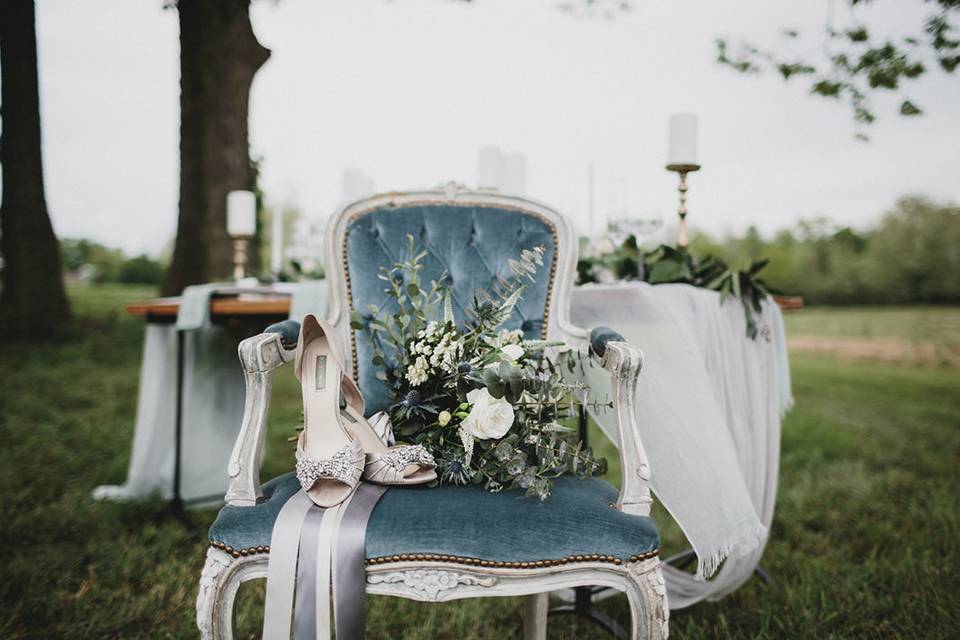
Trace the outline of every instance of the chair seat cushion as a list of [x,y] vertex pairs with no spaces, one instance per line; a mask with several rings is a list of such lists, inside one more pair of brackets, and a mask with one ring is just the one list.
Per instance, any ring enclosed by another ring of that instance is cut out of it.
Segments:
[[[569,475],[557,479],[551,498],[542,502],[534,497],[524,497],[521,491],[488,492],[474,486],[392,487],[382,497],[370,517],[365,544],[366,558],[372,562],[412,555],[446,556],[457,561],[480,560],[505,563],[598,560],[619,563],[652,556],[658,551],[659,539],[653,520],[649,517],[627,515],[609,506],[617,500],[617,490],[605,481],[595,478],[580,480]],[[268,551],[274,522],[283,504],[300,487],[293,474],[284,474],[263,485],[266,500],[253,507],[224,506],[209,531],[210,543],[238,556]]]

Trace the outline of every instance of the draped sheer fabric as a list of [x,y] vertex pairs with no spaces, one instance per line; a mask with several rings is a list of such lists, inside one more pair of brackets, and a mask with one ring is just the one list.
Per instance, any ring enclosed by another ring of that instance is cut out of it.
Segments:
[[[637,391],[638,426],[651,466],[653,492],[679,525],[699,558],[696,576],[670,567],[664,568],[671,608],[680,609],[705,599],[715,600],[733,591],[749,578],[760,559],[774,511],[779,460],[781,418],[793,404],[782,315],[774,300],[764,300],[762,312],[756,319],[760,333],[754,341],[746,336],[746,317],[740,301],[732,298],[721,306],[718,293],[681,284],[651,286],[643,282],[580,287],[572,294],[571,315],[574,324],[588,328],[604,325],[614,328],[645,354]],[[593,415],[605,433],[618,444],[614,414],[608,411]],[[586,375],[596,394],[610,387],[606,372],[593,367]]]
[[[182,298],[176,324],[146,323],[133,441],[126,481],[121,485],[103,485],[94,489],[93,497],[99,499],[132,500],[142,499],[157,491],[166,498],[172,495],[175,454],[177,355],[177,332],[182,330],[184,341],[184,378],[182,407],[181,498],[201,503],[221,501],[228,484],[226,468],[243,416],[245,389],[243,374],[237,355],[237,345],[244,335],[234,330],[211,323],[209,309],[211,295],[224,291],[238,291],[234,283],[210,283],[186,288]],[[327,287],[325,282],[309,281],[300,283],[280,283],[271,287],[275,292],[292,294],[290,317],[300,320],[306,311],[326,310]]]

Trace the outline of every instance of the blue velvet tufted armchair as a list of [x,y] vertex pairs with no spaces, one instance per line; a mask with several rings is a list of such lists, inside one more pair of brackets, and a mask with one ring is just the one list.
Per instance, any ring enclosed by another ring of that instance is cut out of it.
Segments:
[[[461,318],[474,290],[489,286],[523,248],[545,248],[545,265],[508,322],[508,328],[521,329],[528,338],[562,339],[608,372],[618,425],[622,474],[620,491],[600,479],[559,478],[551,498],[543,502],[511,492],[489,493],[475,487],[390,488],[370,517],[366,538],[367,592],[427,601],[496,596],[527,596],[524,612],[525,637],[545,639],[549,592],[584,585],[608,586],[625,592],[629,600],[633,638],[666,638],[668,610],[658,556],[659,538],[650,514],[649,465],[635,426],[634,394],[642,355],[609,329],[589,332],[569,325],[569,297],[574,278],[577,244],[569,219],[542,204],[493,192],[473,192],[450,186],[436,191],[384,194],[352,204],[333,217],[327,229],[326,266],[332,295],[328,316],[350,346],[352,374],[363,391],[370,415],[387,407],[387,397],[363,340],[349,328],[350,311],[384,306],[386,296],[376,273],[399,258],[410,233],[426,251],[425,278],[450,277],[456,314]],[[210,543],[197,600],[197,621],[203,638],[231,638],[234,598],[241,582],[266,576],[272,525],[283,503],[300,487],[291,473],[259,485],[260,459],[273,370],[292,359],[299,327],[289,320],[243,342],[238,348],[247,383],[244,419],[228,467],[230,482],[225,505],[210,530]]]

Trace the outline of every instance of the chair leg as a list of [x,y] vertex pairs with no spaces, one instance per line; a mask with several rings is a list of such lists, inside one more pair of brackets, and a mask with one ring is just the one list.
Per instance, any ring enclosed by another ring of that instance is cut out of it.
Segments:
[[196,620],[201,640],[232,640],[232,615],[233,605],[239,581],[226,580],[237,583],[226,585],[223,572],[231,564],[232,558],[221,551],[212,548],[208,550],[204,567],[201,574],[196,605]]
[[204,566],[200,576],[198,593],[196,603],[196,622],[202,640],[214,640],[215,618],[219,594],[220,574],[227,565],[221,557],[222,553],[210,548],[207,553]]
[[523,616],[524,624],[524,640],[546,640],[547,622],[547,618],[549,603],[549,593],[539,593],[525,596]]
[[669,610],[665,584],[658,560],[654,567],[628,567],[630,582],[627,592],[631,613],[631,640],[665,640],[668,636]]

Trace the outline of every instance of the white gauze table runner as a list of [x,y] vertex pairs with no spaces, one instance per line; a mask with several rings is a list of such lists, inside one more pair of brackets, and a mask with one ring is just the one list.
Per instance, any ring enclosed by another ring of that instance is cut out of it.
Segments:
[[[99,499],[134,500],[144,498],[157,491],[166,498],[171,496],[174,476],[177,360],[177,331],[184,331],[184,370],[181,460],[181,497],[188,501],[209,498],[218,502],[228,487],[227,462],[241,424],[245,392],[243,373],[237,354],[238,341],[244,336],[230,329],[212,324],[209,313],[211,296],[222,291],[238,291],[235,283],[211,283],[189,287],[183,292],[176,324],[146,324],[133,442],[126,480],[123,485],[102,485],[94,489],[93,497]],[[272,290],[292,295],[290,317],[299,321],[306,312],[326,313],[327,287],[325,280],[274,284]]]
[[[760,333],[755,341],[745,336],[746,319],[740,302],[731,298],[721,307],[718,293],[686,285],[649,285],[644,282],[580,287],[573,292],[571,320],[580,327],[610,326],[645,353],[637,391],[639,433],[651,463],[653,492],[678,523],[699,558],[697,576],[664,566],[671,609],[683,608],[704,599],[716,599],[731,592],[749,578],[761,555],[774,508],[779,460],[780,419],[792,404],[786,347],[780,310],[772,300],[766,301],[757,322]],[[607,435],[617,444],[615,417],[610,411],[594,416]],[[610,388],[603,370],[596,369],[587,374],[594,389]]]

